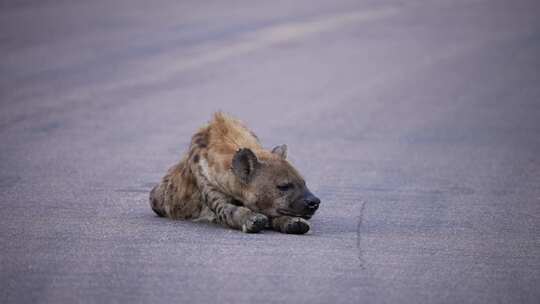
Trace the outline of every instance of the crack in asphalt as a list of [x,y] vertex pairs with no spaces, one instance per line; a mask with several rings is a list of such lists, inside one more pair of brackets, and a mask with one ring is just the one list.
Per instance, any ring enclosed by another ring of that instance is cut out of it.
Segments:
[[363,250],[361,246],[361,239],[362,227],[364,220],[364,216],[365,210],[367,203],[367,201],[362,201],[357,228],[357,244],[358,256],[360,263],[360,267],[361,269],[365,269],[366,260],[365,259]]

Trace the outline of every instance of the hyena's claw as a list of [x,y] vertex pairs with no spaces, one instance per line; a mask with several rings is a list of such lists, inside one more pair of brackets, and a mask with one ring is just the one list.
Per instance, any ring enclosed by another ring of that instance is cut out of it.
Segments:
[[289,234],[303,234],[307,233],[310,229],[310,225],[309,224],[306,220],[299,218],[291,218],[288,222],[285,227],[285,232]]
[[246,233],[256,233],[262,230],[266,227],[268,226],[269,221],[267,217],[265,215],[256,213],[257,214],[250,215],[242,226],[242,231]]

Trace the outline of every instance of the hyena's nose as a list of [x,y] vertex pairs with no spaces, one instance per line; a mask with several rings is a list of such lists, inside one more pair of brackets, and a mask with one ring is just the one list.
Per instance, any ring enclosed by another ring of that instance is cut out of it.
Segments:
[[306,197],[305,201],[307,208],[313,210],[313,211],[318,209],[320,203],[320,199],[314,196],[311,196],[307,198]]

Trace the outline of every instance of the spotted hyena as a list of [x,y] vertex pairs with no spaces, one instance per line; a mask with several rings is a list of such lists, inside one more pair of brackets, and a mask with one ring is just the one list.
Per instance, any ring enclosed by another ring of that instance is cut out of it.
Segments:
[[159,184],[150,192],[150,205],[154,212],[160,216],[175,219],[207,220],[247,232],[258,232],[265,228],[271,228],[280,232],[300,234],[306,233],[310,228],[308,221],[319,207],[320,200],[309,191],[303,178],[298,172],[286,159],[287,149],[285,145],[277,146],[270,151],[263,148],[255,134],[237,120],[222,113],[216,113],[212,121],[206,126],[200,129],[192,138],[188,152],[181,161],[170,169]]

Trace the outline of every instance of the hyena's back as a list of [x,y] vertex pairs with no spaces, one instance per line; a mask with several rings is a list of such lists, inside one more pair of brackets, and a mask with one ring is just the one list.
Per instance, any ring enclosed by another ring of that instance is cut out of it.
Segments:
[[150,204],[153,211],[158,215],[162,217],[169,217],[175,219],[191,219],[198,218],[204,210],[201,200],[200,193],[198,190],[196,182],[192,174],[190,174],[190,169],[187,165],[186,158],[178,164],[171,168],[158,185],[153,188],[150,194]]

